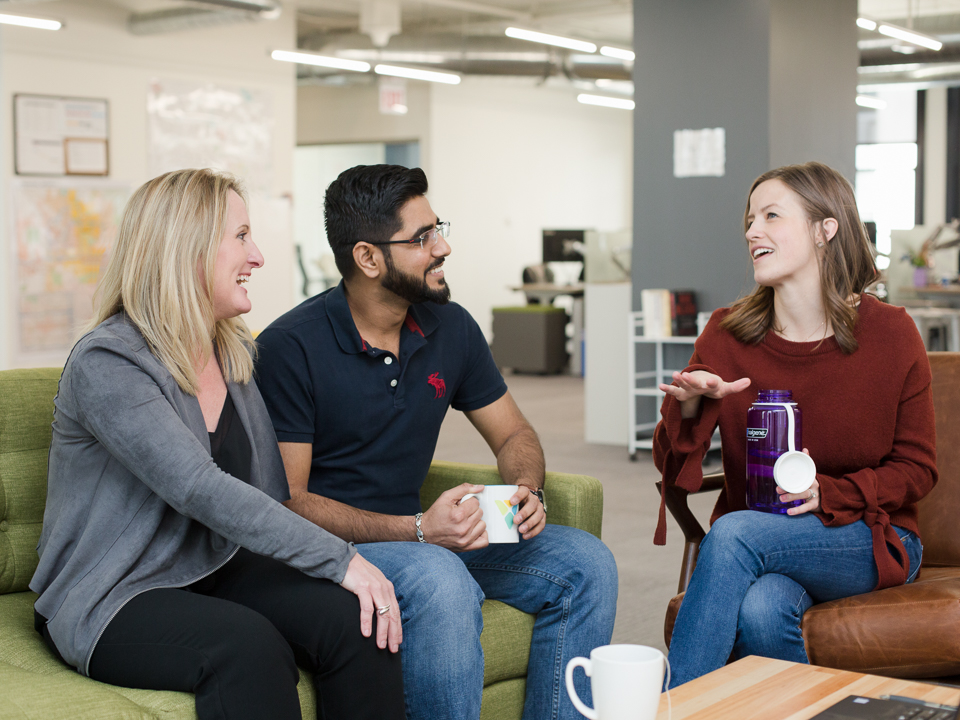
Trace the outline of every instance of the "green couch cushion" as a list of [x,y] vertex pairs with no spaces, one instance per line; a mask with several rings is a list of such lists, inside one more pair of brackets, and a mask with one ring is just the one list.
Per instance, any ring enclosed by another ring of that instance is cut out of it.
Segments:
[[510,720],[514,718],[520,719],[525,699],[525,677],[511,680],[505,680],[484,688],[481,706],[480,720]]
[[0,662],[0,715],[6,720],[50,720],[60,718],[70,718],[74,720],[100,720],[107,718],[122,720],[146,720],[158,717],[135,703],[114,692],[111,687],[88,680],[80,676],[42,676],[20,668]]
[[0,593],[25,591],[38,563],[36,547],[41,531],[46,492],[47,461],[53,415],[53,401],[61,370],[54,368],[7,371],[0,373]]
[[530,653],[530,645],[535,617],[496,600],[485,600],[482,610],[483,624],[483,631],[481,635],[481,645],[484,651],[484,687],[505,680],[525,677]]

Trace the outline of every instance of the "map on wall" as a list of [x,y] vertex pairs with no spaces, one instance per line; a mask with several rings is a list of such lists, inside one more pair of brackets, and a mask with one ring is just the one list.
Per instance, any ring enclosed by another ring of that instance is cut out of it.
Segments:
[[17,351],[21,359],[28,357],[64,360],[82,328],[92,315],[92,299],[102,264],[115,238],[124,206],[130,194],[129,186],[115,184],[24,180],[12,183],[12,192],[15,268],[13,307],[17,322]]
[[181,81],[154,79],[148,87],[148,168],[150,177],[181,168],[211,167],[228,171],[240,177],[251,194],[270,195],[273,179],[273,125],[272,94],[267,91]]

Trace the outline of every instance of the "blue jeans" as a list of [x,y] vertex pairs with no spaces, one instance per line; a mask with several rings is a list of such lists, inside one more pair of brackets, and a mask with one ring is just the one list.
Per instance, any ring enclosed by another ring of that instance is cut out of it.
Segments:
[[[675,623],[669,654],[672,672],[671,688],[722,667],[733,656],[759,655],[801,663],[808,663],[800,627],[803,614],[811,605],[872,591],[879,579],[873,556],[871,531],[862,520],[842,527],[826,527],[812,514],[790,516],[740,510],[718,518],[702,542],[698,562]],[[919,569],[923,546],[914,533],[894,527],[908,554],[910,565],[907,582],[912,582]]]
[[[536,614],[527,678],[523,720],[552,720],[580,718],[566,694],[563,674],[568,661],[610,641],[615,619],[618,584],[616,564],[609,549],[593,535],[571,527],[549,525],[535,538],[515,544],[498,544],[459,555],[434,545],[405,542],[358,544],[360,554],[379,568],[393,582],[403,621],[402,665],[408,718],[430,720],[475,720],[479,718],[485,665],[479,639],[482,628],[481,606],[485,597],[500,600],[524,612]],[[577,688],[585,702],[590,700],[589,683],[579,673]]]

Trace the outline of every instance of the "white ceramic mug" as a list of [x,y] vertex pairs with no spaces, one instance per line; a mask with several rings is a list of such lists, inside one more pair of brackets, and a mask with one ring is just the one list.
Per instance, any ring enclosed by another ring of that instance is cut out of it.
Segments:
[[[657,713],[663,684],[666,661],[664,655],[657,649],[640,645],[619,644],[597,647],[591,651],[590,658],[576,657],[567,664],[565,676],[569,697],[578,711],[591,720],[655,720]],[[590,677],[594,708],[587,707],[576,694],[573,683],[573,671],[578,666],[583,667],[586,675]]]
[[490,543],[519,543],[520,535],[514,521],[519,505],[511,506],[509,500],[518,490],[518,485],[487,485],[481,493],[470,493],[462,497],[460,502],[473,497],[478,498],[486,527],[487,536]]

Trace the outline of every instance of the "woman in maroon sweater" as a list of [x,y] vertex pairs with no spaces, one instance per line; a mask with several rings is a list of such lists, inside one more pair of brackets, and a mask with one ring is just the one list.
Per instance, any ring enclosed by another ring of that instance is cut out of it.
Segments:
[[[925,349],[913,322],[901,308],[886,305],[862,291],[875,277],[874,261],[849,183],[839,173],[817,162],[775,169],[757,179],[750,190],[744,222],[757,288],[730,308],[717,310],[696,343],[690,366],[659,387],[667,393],[654,443],[654,459],[666,482],[693,491],[702,484],[701,462],[719,423],[726,482],[712,515],[712,527],[701,545],[698,563],[675,624],[670,652],[674,686],[721,667],[730,656],[759,655],[806,663],[807,659],[799,624],[810,605],[913,581],[922,553],[917,526],[917,502],[931,490],[937,479],[931,376]],[[782,515],[747,510],[745,492],[747,411],[759,390],[788,389],[803,411],[804,446],[818,467],[813,487],[795,495],[778,490],[781,502],[803,501]],[[665,543],[665,516],[662,502],[655,543]]]

